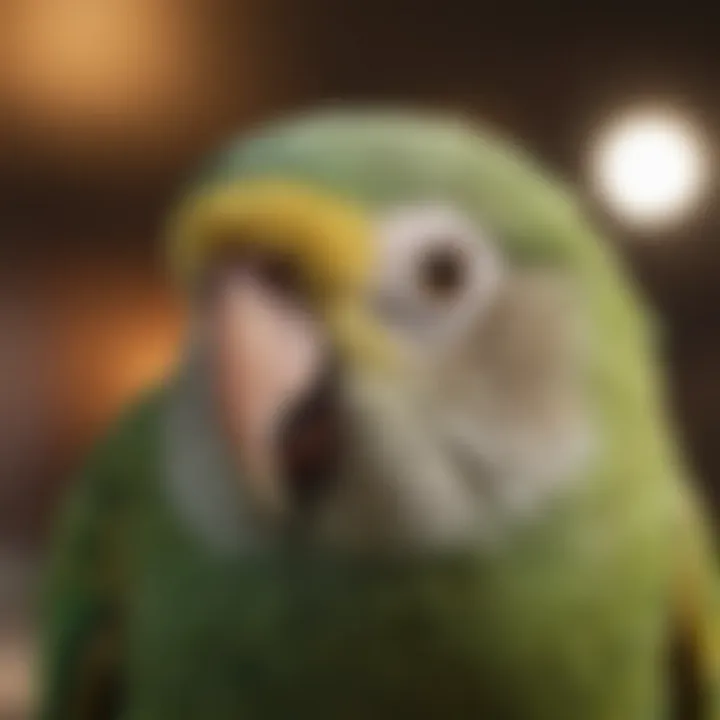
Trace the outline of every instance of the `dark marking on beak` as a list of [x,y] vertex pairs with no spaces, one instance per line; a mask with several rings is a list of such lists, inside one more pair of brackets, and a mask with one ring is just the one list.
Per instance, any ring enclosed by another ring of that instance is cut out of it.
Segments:
[[281,422],[277,433],[277,452],[280,459],[282,478],[293,507],[301,513],[312,511],[332,489],[338,474],[343,442],[342,411],[337,368],[332,365],[317,375],[317,380],[306,393],[292,403]]

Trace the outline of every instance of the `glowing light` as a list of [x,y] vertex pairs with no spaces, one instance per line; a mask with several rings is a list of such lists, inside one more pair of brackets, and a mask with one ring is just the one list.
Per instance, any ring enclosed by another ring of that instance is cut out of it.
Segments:
[[675,222],[685,217],[698,203],[705,187],[708,173],[707,149],[697,131],[686,120],[667,112],[652,111],[630,115],[613,123],[601,133],[593,148],[592,171],[597,192],[601,200],[616,214],[624,220],[639,225],[660,225]]

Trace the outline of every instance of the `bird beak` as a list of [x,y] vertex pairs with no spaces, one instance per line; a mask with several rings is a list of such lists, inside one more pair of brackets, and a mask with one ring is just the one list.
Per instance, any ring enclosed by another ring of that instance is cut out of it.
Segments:
[[215,291],[209,318],[215,395],[222,422],[246,477],[254,479],[265,496],[263,500],[275,507],[281,506],[290,494],[299,501],[318,489],[329,472],[338,447],[337,418],[329,398],[325,412],[301,422],[297,418],[308,414],[310,405],[326,381],[330,366],[331,348],[326,330],[318,318],[301,305],[286,298],[250,268],[241,268],[223,277]]
[[[363,278],[367,273],[372,239],[361,215],[355,210],[301,190],[262,187],[238,189],[213,198],[185,219],[184,229],[194,228],[194,248],[184,247],[184,258],[197,266],[206,263],[202,277],[211,279],[203,316],[207,324],[216,406],[245,483],[249,483],[263,506],[277,513],[314,503],[327,489],[335,475],[341,453],[343,416],[338,377],[349,368],[385,366],[390,360],[388,343],[368,314],[363,299]],[[267,271],[281,257],[291,274]]]

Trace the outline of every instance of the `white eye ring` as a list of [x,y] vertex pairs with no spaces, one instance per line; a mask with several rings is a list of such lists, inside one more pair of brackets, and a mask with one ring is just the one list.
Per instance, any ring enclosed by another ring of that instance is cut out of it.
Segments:
[[377,271],[375,275],[375,296],[379,304],[404,323],[426,332],[456,333],[489,307],[502,279],[502,263],[494,243],[464,215],[451,206],[422,204],[397,208],[381,218],[378,224],[379,251]]

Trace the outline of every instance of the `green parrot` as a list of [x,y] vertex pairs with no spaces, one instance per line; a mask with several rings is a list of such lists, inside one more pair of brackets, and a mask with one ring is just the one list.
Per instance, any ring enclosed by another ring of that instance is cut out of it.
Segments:
[[[515,145],[461,118],[384,108],[325,109],[269,125],[214,156],[183,195],[168,232],[169,262],[188,299],[187,335],[179,361],[164,382],[133,405],[92,454],[59,522],[44,608],[39,697],[41,720],[121,717],[125,720],[244,719],[490,718],[500,720],[647,720],[672,717],[720,719],[720,656],[712,537],[667,419],[650,318],[617,259],[572,196]],[[685,682],[674,682],[671,657],[682,647]]]

